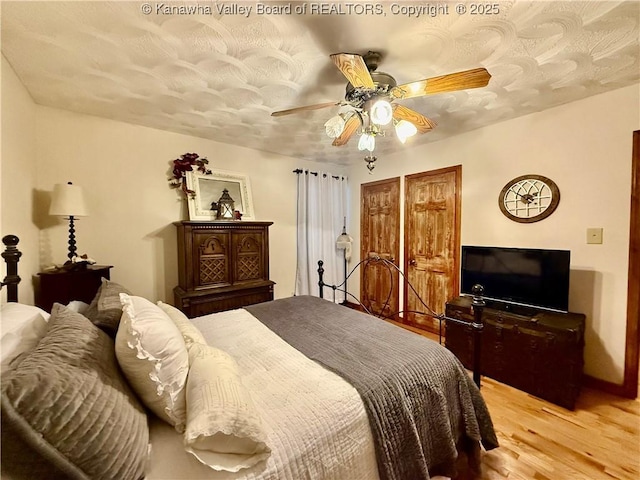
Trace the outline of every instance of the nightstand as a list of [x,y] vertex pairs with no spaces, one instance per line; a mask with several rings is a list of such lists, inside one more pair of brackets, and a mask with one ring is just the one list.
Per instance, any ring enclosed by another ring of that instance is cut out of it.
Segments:
[[68,270],[62,269],[40,272],[36,278],[35,297],[35,305],[49,312],[55,302],[67,305],[70,301],[77,300],[89,303],[93,300],[101,284],[101,278],[110,279],[110,272],[111,266],[90,265],[83,269],[75,270]]

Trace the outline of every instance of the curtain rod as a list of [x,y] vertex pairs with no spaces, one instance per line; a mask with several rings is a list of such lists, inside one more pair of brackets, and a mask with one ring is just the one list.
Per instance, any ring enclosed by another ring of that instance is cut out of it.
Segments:
[[[318,172],[309,171],[309,170],[296,169],[292,171],[292,173],[301,174],[301,173],[310,174],[317,176]],[[337,179],[345,180],[345,177],[341,176],[331,175],[332,178]],[[328,175],[324,173],[322,178],[326,178]]]

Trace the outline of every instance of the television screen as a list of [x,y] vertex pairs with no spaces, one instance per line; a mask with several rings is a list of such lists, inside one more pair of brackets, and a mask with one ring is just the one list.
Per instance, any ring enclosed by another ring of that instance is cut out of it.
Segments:
[[490,299],[522,305],[542,308],[564,312],[568,311],[570,263],[570,251],[564,250],[531,249],[515,248],[469,246],[462,246],[461,294],[471,294],[473,285],[478,284],[484,286],[484,297]]

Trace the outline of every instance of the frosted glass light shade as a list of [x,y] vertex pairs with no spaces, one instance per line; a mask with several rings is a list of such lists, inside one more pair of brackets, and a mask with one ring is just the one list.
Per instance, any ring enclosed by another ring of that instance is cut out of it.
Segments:
[[364,150],[368,150],[371,152],[374,150],[375,146],[375,137],[372,135],[367,133],[363,133],[360,138],[359,142],[358,143],[358,148],[360,151]]
[[55,184],[52,196],[52,201],[49,212],[50,215],[65,216],[75,216],[73,217],[87,216],[88,212],[85,201],[82,187],[69,183],[67,184]]
[[406,142],[407,138],[412,136],[417,133],[417,129],[414,124],[405,120],[400,120],[395,127],[398,138],[403,144]]
[[391,105],[388,101],[384,100],[377,100],[373,105],[371,109],[371,121],[378,125],[387,125],[392,119],[393,114],[393,110]]
[[342,115],[339,114],[330,118],[324,125],[326,130],[326,134],[331,138],[335,138],[339,137],[342,133],[344,129],[345,125],[345,121]]

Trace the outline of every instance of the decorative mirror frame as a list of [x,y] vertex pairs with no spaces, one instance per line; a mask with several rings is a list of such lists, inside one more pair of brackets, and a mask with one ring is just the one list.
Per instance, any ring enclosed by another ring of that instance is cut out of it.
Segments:
[[211,221],[217,219],[217,210],[211,210],[211,203],[219,200],[224,188],[228,190],[235,203],[235,210],[241,211],[243,220],[254,220],[254,210],[249,179],[245,174],[220,170],[212,170],[210,174],[206,174],[196,171],[190,171],[186,172],[187,187],[196,193],[188,196],[189,220],[204,220]]

